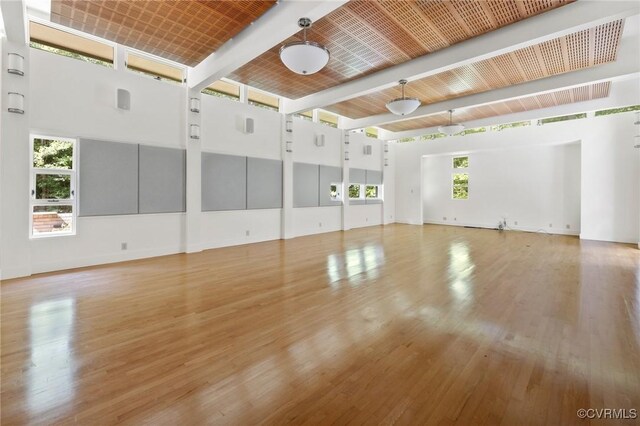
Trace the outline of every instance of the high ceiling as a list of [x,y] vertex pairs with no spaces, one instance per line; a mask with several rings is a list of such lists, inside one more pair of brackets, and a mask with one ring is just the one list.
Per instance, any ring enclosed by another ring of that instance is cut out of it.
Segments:
[[[454,115],[454,122],[462,122],[538,109],[603,98],[609,96],[611,82],[603,82],[594,84],[585,85],[569,89],[560,90],[548,93],[519,98],[456,111]],[[448,123],[449,113],[444,112],[428,116],[401,121],[381,126],[386,130],[395,132],[440,126]]]
[[229,1],[206,1],[112,0],[51,0],[51,21],[171,60],[191,66],[195,66],[262,15],[275,4],[275,0]]
[[[606,64],[617,64],[627,17],[640,15],[640,4],[619,2],[558,0],[335,0],[331,2],[286,0],[191,0],[51,0],[50,19],[54,22],[193,67],[189,74],[189,86],[201,88],[223,77],[287,98],[287,113],[322,108],[345,117],[345,122],[364,127],[376,124],[389,131],[400,132],[437,126],[447,121],[446,104],[457,103],[456,121],[466,121],[608,97],[612,83],[607,76],[568,83],[561,75],[575,75]],[[325,45],[332,52],[328,65],[318,73],[308,76],[292,73],[280,62],[279,49],[284,43],[302,40],[302,34],[294,24],[301,15],[315,19],[307,38]],[[391,116],[384,105],[401,94],[395,80],[408,78],[407,96],[419,98],[423,106],[415,118]],[[555,79],[563,84],[536,91],[519,90],[519,96],[502,96],[512,88]],[[485,95],[501,97],[473,104],[468,99]],[[477,55],[470,45],[481,46],[482,53]],[[580,10],[590,15],[580,22]],[[460,56],[461,49],[466,49],[467,60]],[[521,40],[512,42],[505,33]],[[434,62],[439,66],[422,66]],[[408,76],[402,70],[411,70]]]
[[[522,0],[516,1],[494,0],[453,0],[449,1],[401,0],[353,0],[314,23],[308,34],[308,38],[326,45],[331,53],[331,59],[327,67],[312,77],[293,74],[280,62],[279,53],[280,43],[228,76],[231,79],[264,90],[294,99],[361,77],[410,60],[572,2],[574,0]],[[285,42],[303,40],[300,33]]]
[[[423,105],[508,86],[585,68],[615,60],[624,21],[619,20],[531,46],[411,82],[406,88],[406,95],[420,99]],[[400,96],[400,88],[392,88],[325,107],[330,111],[352,118],[359,118],[386,113],[385,103],[389,100]]]

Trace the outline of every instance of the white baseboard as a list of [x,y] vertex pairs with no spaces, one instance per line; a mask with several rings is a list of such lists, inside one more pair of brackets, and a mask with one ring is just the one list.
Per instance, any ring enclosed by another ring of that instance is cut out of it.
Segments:
[[[515,228],[509,226],[505,231],[537,232],[547,233],[557,235],[562,235],[579,236],[579,231],[556,228],[529,227],[521,227],[519,226]],[[496,225],[480,223],[455,222],[432,220],[425,220],[423,224],[431,224],[462,227],[470,227],[488,229],[496,229]]]
[[5,268],[0,271],[0,280],[6,280],[23,277],[29,276],[33,273],[29,266],[22,266],[24,267],[9,268]]
[[164,247],[158,248],[120,252],[108,254],[77,259],[58,261],[46,262],[34,265],[32,269],[31,274],[50,272],[112,263],[162,256],[185,252],[183,247]]

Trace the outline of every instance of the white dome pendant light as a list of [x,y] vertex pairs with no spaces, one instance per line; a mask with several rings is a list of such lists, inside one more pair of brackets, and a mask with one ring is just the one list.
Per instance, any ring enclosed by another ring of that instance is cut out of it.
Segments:
[[449,124],[441,126],[438,127],[439,132],[443,133],[449,136],[451,136],[458,133],[463,131],[465,127],[464,125],[455,123],[452,122],[452,114],[455,110],[448,110],[449,114]]
[[386,104],[387,109],[394,114],[403,116],[411,113],[415,111],[420,105],[420,101],[416,98],[407,98],[404,91],[407,80],[401,79],[399,83],[402,89],[402,97],[394,99],[390,101]]
[[307,41],[306,36],[307,29],[311,27],[312,23],[311,19],[307,18],[300,18],[297,23],[303,30],[303,41],[292,42],[284,45],[280,48],[280,58],[286,67],[297,74],[308,75],[316,73],[326,66],[330,57],[330,51],[324,46],[315,42]]

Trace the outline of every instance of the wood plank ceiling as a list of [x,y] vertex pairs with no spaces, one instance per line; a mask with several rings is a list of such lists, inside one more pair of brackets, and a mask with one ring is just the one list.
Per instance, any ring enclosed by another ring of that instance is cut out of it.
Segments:
[[[603,82],[581,86],[570,89],[565,89],[552,92],[499,102],[455,111],[453,117],[453,122],[463,122],[508,114],[522,112],[602,98],[609,96],[611,82]],[[449,114],[445,112],[428,116],[396,122],[379,127],[396,132],[434,127],[447,124],[449,119]]]
[[[331,52],[331,59],[326,68],[311,77],[298,75],[291,72],[279,60],[279,44],[229,75],[230,79],[273,93],[292,98],[297,98],[314,93],[410,60],[572,2],[574,0],[457,0],[443,1],[409,0],[404,1],[392,0],[353,0],[313,24],[307,39],[325,44]],[[284,42],[301,40],[302,32]]]
[[[420,99],[423,104],[428,104],[508,86],[581,69],[609,62],[615,61],[623,26],[625,20],[619,20],[521,49],[411,82],[405,87],[406,95]],[[372,94],[359,97],[325,107],[329,111],[352,118],[358,118],[387,113],[386,102],[400,96],[400,88],[390,88]]]
[[51,0],[51,21],[110,40],[114,42],[190,66],[195,66],[263,14],[275,4],[275,0],[211,1],[207,0],[189,1],[129,0]]

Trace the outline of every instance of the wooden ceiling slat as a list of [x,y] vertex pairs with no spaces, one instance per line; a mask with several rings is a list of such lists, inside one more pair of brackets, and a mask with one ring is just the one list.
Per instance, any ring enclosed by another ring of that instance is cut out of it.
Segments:
[[284,41],[227,76],[231,79],[273,93],[295,99],[347,82],[447,47],[453,44],[572,2],[574,0],[456,0],[451,2],[424,0],[353,0],[314,23],[308,34],[308,39],[325,44],[332,53],[328,66],[312,77],[295,75],[280,62],[278,51],[281,45],[296,38]]
[[[478,93],[538,79],[584,68],[589,66],[589,50],[593,50],[594,65],[615,60],[623,25],[621,21],[615,21],[595,27],[593,31],[585,30],[539,44],[521,49],[411,82],[407,87],[408,93],[418,98],[425,104],[443,101],[465,95]],[[394,89],[386,89],[375,93],[341,102],[324,108],[335,113],[356,119],[386,113],[386,102],[396,97]],[[475,79],[468,69],[473,69],[479,78]],[[591,43],[590,38],[596,41]]]
[[209,1],[130,0],[52,0],[51,11],[51,21],[64,25],[134,48],[171,60],[191,66],[196,65],[264,13],[275,4],[275,0]]
[[[527,111],[602,98],[609,97],[611,82],[595,83],[570,89],[565,89],[539,95],[535,95],[476,107],[458,110],[454,114],[454,122],[462,122]],[[406,120],[381,126],[384,129],[396,132],[439,126],[448,123],[448,114],[439,113],[429,116]]]

